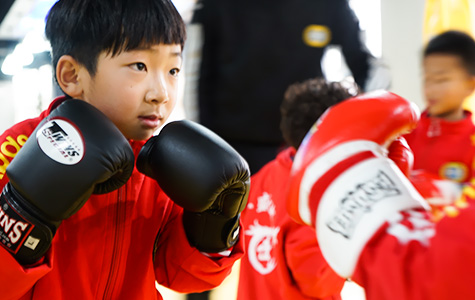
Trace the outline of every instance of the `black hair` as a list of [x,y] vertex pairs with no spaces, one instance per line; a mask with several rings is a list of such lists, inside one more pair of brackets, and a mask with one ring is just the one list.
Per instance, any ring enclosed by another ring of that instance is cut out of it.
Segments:
[[311,127],[322,114],[330,107],[344,100],[354,96],[359,92],[356,84],[349,84],[349,86],[339,82],[330,82],[322,78],[312,78],[302,82],[292,84],[287,89],[280,107],[281,115],[280,129],[287,144],[297,149]]
[[456,56],[460,58],[463,66],[471,75],[475,75],[475,40],[469,35],[463,32],[455,30],[449,30],[433,37],[426,46],[423,53],[423,57],[426,57],[431,54],[447,54]]
[[170,0],[59,0],[51,9],[47,15],[45,31],[46,37],[51,42],[53,68],[55,69],[60,57],[64,55],[70,55],[86,68],[92,77],[96,73],[97,61],[100,54],[105,51],[114,56],[122,52],[161,43],[166,44],[179,44],[183,49],[186,36],[185,25],[178,11]]

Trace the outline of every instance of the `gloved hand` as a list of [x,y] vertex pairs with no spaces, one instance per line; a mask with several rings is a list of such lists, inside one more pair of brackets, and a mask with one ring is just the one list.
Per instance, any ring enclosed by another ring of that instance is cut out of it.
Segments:
[[0,240],[4,241],[1,245],[12,254],[22,264],[31,264],[40,259],[50,247],[52,239],[60,223],[78,211],[93,193],[106,193],[119,188],[128,180],[134,168],[134,155],[129,143],[111,121],[101,112],[91,105],[81,100],[66,100],[41,122],[6,169],[6,173],[9,179],[0,196]]
[[144,174],[156,180],[165,193],[177,204],[184,208],[183,222],[189,243],[204,252],[215,253],[231,248],[237,241],[239,236],[239,223],[240,213],[246,206],[249,191],[250,175],[248,164],[233,148],[217,135],[203,126],[188,120],[182,120],[169,123],[165,125],[159,134],[149,139],[141,150],[137,159],[137,169]]
[[332,107],[320,118],[304,140],[296,155],[291,173],[290,186],[287,203],[289,213],[295,220],[315,227],[322,253],[332,268],[342,277],[351,277],[361,251],[366,243],[387,219],[397,212],[405,209],[427,207],[421,197],[395,163],[387,157],[388,152],[387,147],[399,136],[413,129],[417,124],[419,113],[416,106],[396,95],[385,91],[378,91],[348,99]]
[[398,137],[389,145],[388,150],[388,158],[395,162],[396,164],[406,177],[409,177],[412,171],[414,162],[414,155],[407,142],[404,137]]

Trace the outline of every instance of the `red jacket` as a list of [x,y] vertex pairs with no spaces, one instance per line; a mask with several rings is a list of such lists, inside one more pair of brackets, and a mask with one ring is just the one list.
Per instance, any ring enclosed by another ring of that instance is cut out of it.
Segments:
[[250,193],[247,206],[242,215],[242,219],[246,243],[246,255],[242,257],[238,290],[238,300],[313,299],[341,299],[340,294],[345,280],[332,271],[325,261],[317,244],[315,231],[310,227],[297,224],[291,219],[286,210],[286,185],[289,178],[295,148],[289,148],[279,154],[276,159],[264,166],[259,172],[252,176]]
[[414,154],[414,170],[422,169],[446,179],[464,183],[469,182],[473,174],[475,160],[475,126],[472,120],[472,115],[470,111],[465,111],[465,119],[458,121],[447,121],[443,119],[429,117],[426,110],[424,111],[415,130],[404,136]]
[[353,279],[365,288],[366,299],[371,300],[434,300],[475,299],[475,290],[473,286],[475,279],[475,185],[464,187],[464,195],[450,207],[450,212],[442,219],[435,223],[430,220],[429,214],[415,211],[397,213],[392,222],[388,222],[381,227],[366,245],[360,256]]
[[[179,292],[196,292],[210,289],[220,284],[231,271],[233,263],[243,255],[243,246],[241,241],[235,246],[230,256],[218,259],[208,258],[188,243],[182,224],[182,209],[173,203],[163,192],[155,181],[135,170],[126,185],[115,191],[104,195],[93,195],[79,211],[61,224],[53,240],[53,244],[42,262],[30,268],[23,267],[4,249],[0,247],[0,296],[2,300],[15,299],[163,299],[155,287],[155,281],[164,286]],[[56,99],[39,117],[21,122],[6,131],[0,138],[0,183],[2,188],[9,180],[5,174],[5,169],[35,128],[63,99]],[[131,141],[132,147],[136,156],[145,142]],[[44,176],[48,176],[49,170],[44,170]],[[156,251],[153,259],[154,247]]]

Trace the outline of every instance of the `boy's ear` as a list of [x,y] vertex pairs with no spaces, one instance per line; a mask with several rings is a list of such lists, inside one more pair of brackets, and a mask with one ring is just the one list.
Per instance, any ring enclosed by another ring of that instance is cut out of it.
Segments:
[[467,86],[469,95],[466,97],[475,96],[475,76],[471,76],[469,80],[468,79],[468,83]]
[[56,68],[56,77],[57,81],[63,92],[73,98],[78,98],[83,92],[83,88],[80,80],[79,79],[79,73],[81,66],[72,56],[68,55],[64,55],[59,58]]
[[471,78],[471,86],[474,91],[475,89],[475,75],[472,75]]

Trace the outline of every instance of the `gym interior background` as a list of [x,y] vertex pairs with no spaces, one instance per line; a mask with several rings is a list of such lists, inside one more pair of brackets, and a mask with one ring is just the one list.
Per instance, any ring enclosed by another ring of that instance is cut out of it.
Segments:
[[[45,15],[56,0],[0,0],[0,85],[0,132],[18,121],[36,115],[48,105],[52,98],[60,93],[53,83],[48,44],[43,37]],[[423,36],[424,0],[400,0],[396,1],[386,0],[349,0],[359,18],[367,45],[374,55],[382,58],[391,70],[392,80],[392,91],[417,103],[422,105],[420,69],[420,54]],[[325,57],[324,64],[327,78],[338,81],[346,76],[344,63],[337,49],[330,48]],[[173,0],[186,22],[191,16],[191,10],[195,0]],[[178,119],[186,117],[182,106],[179,102],[171,119]],[[181,76],[184,82],[186,76]]]
[[[52,69],[50,64],[49,45],[44,38],[44,19],[49,9],[57,0],[0,0],[0,91],[0,128],[1,132],[20,120],[35,116],[49,105],[50,101],[60,93],[52,79]],[[416,103],[419,107],[423,108],[421,84],[421,54],[424,38],[425,11],[430,0],[349,0],[358,17],[367,46],[374,55],[382,59],[391,71],[392,81],[390,90]],[[348,73],[337,48],[329,48],[323,62],[326,76],[331,80],[342,80]],[[211,299],[233,299],[236,291],[238,265],[236,265],[232,274],[222,285],[212,292]],[[344,287],[342,295],[344,300],[364,300],[364,291],[354,284],[350,283]],[[190,20],[194,0],[173,0],[186,22]],[[186,118],[181,96],[171,120]],[[166,299],[184,299],[184,296],[159,287]],[[471,8],[473,32],[475,32],[475,3]],[[184,83],[187,74],[186,69],[181,79],[181,95],[183,95]]]

